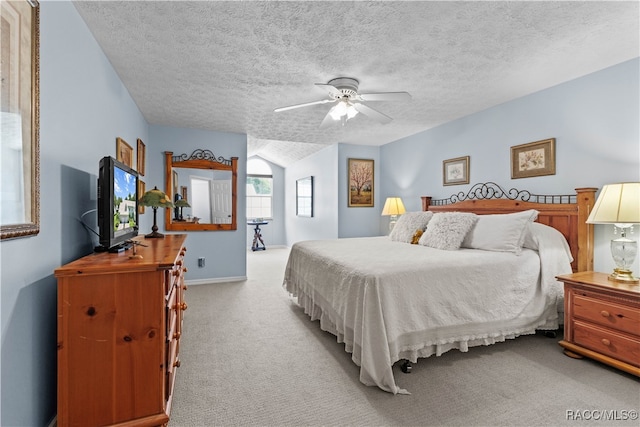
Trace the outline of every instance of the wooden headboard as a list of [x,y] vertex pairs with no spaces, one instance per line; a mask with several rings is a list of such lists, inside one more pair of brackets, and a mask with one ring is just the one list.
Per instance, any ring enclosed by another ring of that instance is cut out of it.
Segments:
[[598,188],[576,188],[576,194],[566,195],[536,195],[526,191],[513,189],[506,191],[496,184],[490,182],[475,184],[467,193],[461,192],[453,195],[446,199],[434,199],[428,196],[422,196],[422,210],[437,212],[472,212],[478,214],[499,214],[510,213],[533,209],[539,212],[537,222],[550,226],[560,231],[565,237],[570,247],[574,260],[572,264],[573,271],[592,271],[594,246],[593,225],[585,223],[595,202],[595,193]]

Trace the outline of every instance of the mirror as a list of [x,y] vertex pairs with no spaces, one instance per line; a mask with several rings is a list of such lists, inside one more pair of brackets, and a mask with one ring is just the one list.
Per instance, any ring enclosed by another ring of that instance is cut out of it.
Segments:
[[39,234],[39,6],[36,2],[21,1],[0,1],[2,43],[1,56],[2,68],[0,74],[1,79],[0,100],[1,157],[2,161],[0,181],[1,206],[0,219],[0,240]]
[[165,152],[165,171],[166,193],[171,196],[176,207],[172,209],[165,209],[165,229],[169,231],[202,231],[237,230],[236,200],[237,188],[237,157],[232,157],[230,160],[215,156],[211,151],[198,149],[190,155],[183,154],[174,156],[172,152]]

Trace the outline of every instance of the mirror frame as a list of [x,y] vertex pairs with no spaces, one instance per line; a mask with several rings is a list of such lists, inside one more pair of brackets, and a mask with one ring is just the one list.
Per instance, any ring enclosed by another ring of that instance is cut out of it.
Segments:
[[232,219],[231,223],[223,224],[214,224],[208,223],[204,224],[189,222],[175,222],[171,221],[173,209],[165,209],[165,229],[168,231],[206,231],[237,230],[237,167],[238,157],[233,157],[229,160],[222,157],[217,157],[209,150],[197,149],[189,156],[185,154],[174,156],[173,152],[165,151],[165,172],[166,194],[171,194],[173,198],[172,174],[173,168],[183,168],[204,169],[228,171],[232,172]]
[[31,124],[30,141],[26,142],[30,145],[30,160],[23,159],[24,171],[24,182],[29,183],[30,188],[25,187],[25,202],[30,196],[30,207],[24,209],[30,211],[29,222],[16,224],[0,225],[0,240],[31,236],[39,234],[40,229],[39,212],[40,193],[39,180],[40,159],[39,150],[39,132],[40,104],[39,77],[40,42],[39,19],[39,3],[34,0],[28,1],[31,8],[31,74],[30,88],[31,92],[30,120]]

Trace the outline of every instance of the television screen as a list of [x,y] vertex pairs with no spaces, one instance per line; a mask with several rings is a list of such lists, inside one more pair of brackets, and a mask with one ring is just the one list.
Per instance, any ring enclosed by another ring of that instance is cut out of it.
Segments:
[[133,228],[137,228],[137,177],[123,169],[117,165],[114,166],[113,182],[114,210],[113,225],[114,235],[117,236],[130,232]]
[[100,160],[98,180],[98,220],[100,244],[96,249],[102,251],[107,250],[116,251],[127,247],[127,241],[134,237],[138,234],[138,202],[137,197],[138,173],[126,165],[108,156]]

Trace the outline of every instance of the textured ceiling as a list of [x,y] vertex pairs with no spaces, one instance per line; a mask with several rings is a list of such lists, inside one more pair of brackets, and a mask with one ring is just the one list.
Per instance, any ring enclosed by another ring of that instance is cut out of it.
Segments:
[[[421,2],[202,1],[198,2],[174,1],[77,1],[73,2],[149,123],[248,134],[248,152],[284,166],[329,144],[340,142],[373,145],[384,144],[490,107],[639,56],[639,3],[603,1]],[[395,120],[384,126],[360,114],[343,126],[339,122],[328,128],[318,128],[331,105],[326,104],[274,113],[275,108],[327,98],[326,91],[313,85],[342,76],[358,78],[361,92],[407,91],[413,96],[409,102],[377,102],[368,104]]]

